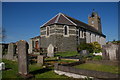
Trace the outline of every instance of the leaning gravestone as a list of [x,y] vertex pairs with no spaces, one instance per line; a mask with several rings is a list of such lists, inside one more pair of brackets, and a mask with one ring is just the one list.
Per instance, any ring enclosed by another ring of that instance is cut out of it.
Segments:
[[8,60],[13,60],[15,52],[15,44],[14,43],[10,43],[8,46],[8,52],[6,56]]
[[42,55],[38,55],[37,58],[37,63],[43,65],[44,63],[44,56]]
[[18,73],[21,75],[25,77],[28,76],[28,43],[26,41],[22,40],[18,41],[18,46],[17,44],[18,50]]
[[52,44],[50,44],[47,49],[47,56],[50,57],[54,57],[54,48]]

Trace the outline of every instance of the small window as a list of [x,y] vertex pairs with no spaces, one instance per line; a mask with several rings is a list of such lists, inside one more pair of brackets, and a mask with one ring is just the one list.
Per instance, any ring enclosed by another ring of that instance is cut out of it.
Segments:
[[82,39],[84,36],[84,31],[82,29]]
[[94,24],[94,21],[92,21],[92,24]]
[[92,40],[91,34],[90,32],[90,44],[91,42],[91,38]]
[[49,35],[49,27],[47,27],[46,34],[48,37]]
[[79,30],[79,34],[78,32],[80,38],[80,28]]
[[64,28],[64,35],[68,35],[69,33],[68,26],[65,25]]

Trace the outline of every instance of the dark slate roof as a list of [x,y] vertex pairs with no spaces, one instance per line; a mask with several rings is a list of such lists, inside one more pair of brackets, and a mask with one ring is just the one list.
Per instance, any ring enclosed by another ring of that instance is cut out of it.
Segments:
[[97,30],[93,27],[85,23],[73,18],[62,13],[60,13],[58,14],[47,22],[40,27],[48,26],[52,24],[63,24],[76,26],[77,28],[81,27],[86,29],[92,32],[94,32],[101,35],[105,37],[105,35],[103,35],[103,34],[98,32],[98,30]]

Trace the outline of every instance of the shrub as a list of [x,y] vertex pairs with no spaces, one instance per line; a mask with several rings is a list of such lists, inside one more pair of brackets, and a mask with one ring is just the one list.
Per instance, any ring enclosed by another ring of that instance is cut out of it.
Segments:
[[102,60],[102,56],[96,55],[98,56],[94,56],[93,59],[94,60]]
[[90,43],[80,43],[80,46],[79,44],[77,48],[78,50],[79,51],[84,50],[88,50],[91,54],[93,52],[94,48],[94,46]]
[[80,45],[78,45],[77,50],[78,48],[78,52],[82,50],[87,50],[91,53],[96,52],[101,52],[102,51],[101,46],[98,42],[94,42],[92,43],[80,43]]
[[94,48],[94,52],[98,53],[101,52],[102,52],[102,50],[101,45],[97,42],[93,42],[92,44]]

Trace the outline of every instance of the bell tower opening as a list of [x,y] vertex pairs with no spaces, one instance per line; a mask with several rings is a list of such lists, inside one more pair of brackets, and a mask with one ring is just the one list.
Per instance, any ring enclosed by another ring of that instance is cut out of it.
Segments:
[[88,17],[88,24],[92,26],[97,30],[98,30],[98,32],[102,33],[101,23],[101,19],[97,12],[94,11],[94,8],[92,12]]

